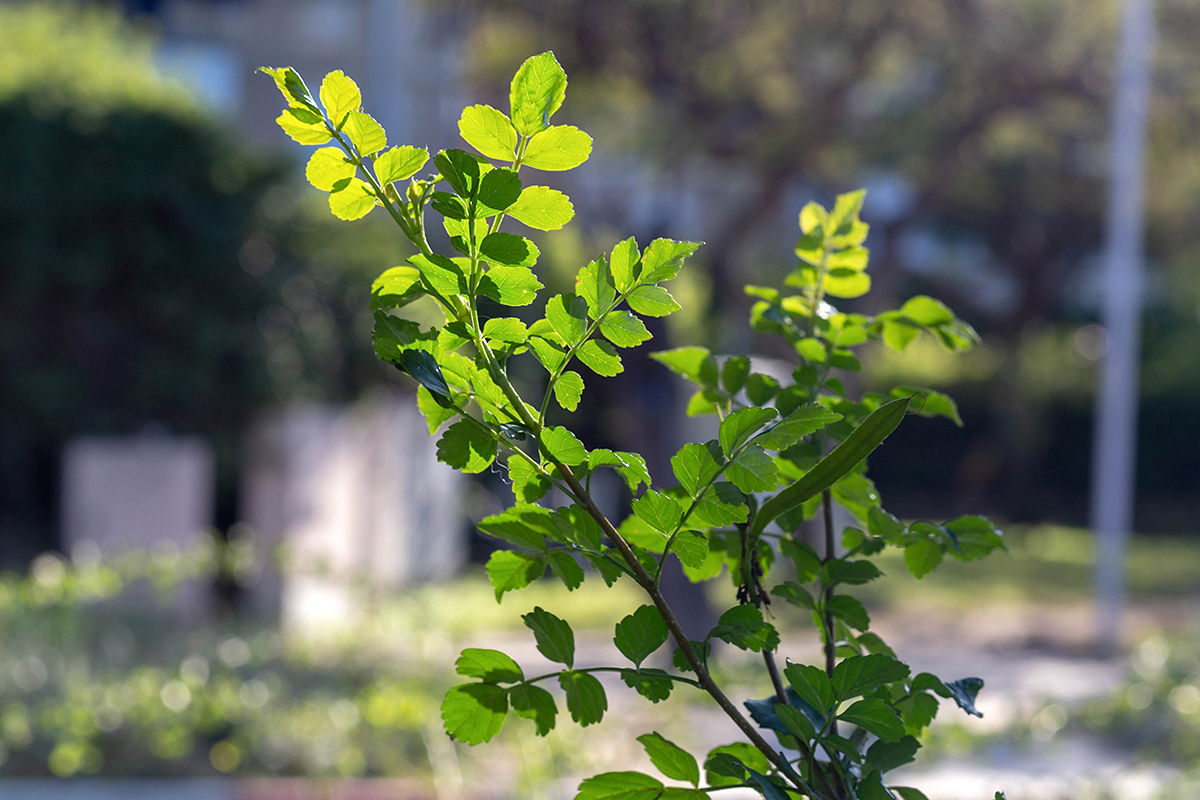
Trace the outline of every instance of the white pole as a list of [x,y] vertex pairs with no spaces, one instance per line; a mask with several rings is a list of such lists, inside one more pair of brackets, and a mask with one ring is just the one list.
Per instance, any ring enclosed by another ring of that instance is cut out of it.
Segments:
[[1154,0],[1124,0],[1112,128],[1111,175],[1107,222],[1105,303],[1102,316],[1108,339],[1097,406],[1092,482],[1091,523],[1098,536],[1096,577],[1097,635],[1100,646],[1111,649],[1118,645],[1121,633],[1120,621],[1125,599],[1125,552],[1133,520],[1138,395],[1144,229],[1144,169],[1151,52],[1154,38]]

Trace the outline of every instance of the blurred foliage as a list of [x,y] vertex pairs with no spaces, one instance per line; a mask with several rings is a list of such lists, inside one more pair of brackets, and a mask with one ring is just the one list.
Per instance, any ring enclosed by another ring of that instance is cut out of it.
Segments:
[[347,232],[307,207],[313,196],[293,183],[288,164],[245,152],[208,118],[184,88],[156,72],[152,41],[112,12],[58,4],[0,5],[0,145],[6,154],[0,170],[0,344],[0,529],[24,535],[5,535],[0,557],[15,561],[47,547],[60,447],[66,438],[85,433],[130,434],[150,425],[205,435],[217,445],[220,522],[231,522],[239,437],[255,409],[283,399],[345,400],[388,375],[370,352],[367,277],[405,254],[395,238],[375,225]]

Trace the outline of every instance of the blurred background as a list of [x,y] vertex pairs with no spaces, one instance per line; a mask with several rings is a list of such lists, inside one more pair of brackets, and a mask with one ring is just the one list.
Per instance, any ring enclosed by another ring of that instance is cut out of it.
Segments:
[[[543,283],[563,291],[586,260],[630,234],[707,242],[671,288],[685,310],[660,326],[619,378],[595,383],[570,422],[589,446],[642,450],[658,477],[680,443],[709,435],[680,417],[688,393],[645,353],[685,344],[785,358],[749,329],[743,283],[778,284],[791,268],[798,210],[864,185],[875,291],[850,306],[869,314],[925,292],[944,299],[982,334],[983,346],[958,357],[920,340],[902,354],[870,352],[856,388],[916,383],[953,394],[965,425],[912,417],[871,460],[886,507],[906,518],[986,513],[1005,524],[1012,553],[916,581],[896,568],[866,596],[877,626],[912,664],[985,677],[981,722],[942,713],[909,776],[935,800],[965,798],[1186,798],[1200,792],[1200,181],[1200,9],[1193,0],[1159,0],[1149,106],[1144,290],[1134,520],[1120,648],[1096,646],[1092,573],[1097,545],[1087,527],[1097,373],[1109,344],[1102,321],[1105,215],[1119,8],[1114,0],[134,0],[125,3],[0,2],[0,667],[0,790],[15,798],[138,792],[148,797],[570,798],[581,774],[641,763],[630,738],[654,727],[700,749],[737,738],[700,704],[679,696],[654,708],[612,692],[609,718],[586,733],[565,724],[544,740],[511,723],[498,747],[470,750],[446,739],[436,710],[461,646],[489,642],[537,663],[518,616],[536,604],[561,604],[598,661],[607,656],[612,623],[638,604],[632,592],[537,585],[496,605],[480,566],[491,548],[471,527],[509,496],[500,474],[466,480],[438,464],[406,378],[373,358],[369,281],[410,254],[385,217],[341,224],[302,178],[306,152],[278,131],[279,94],[256,66],[294,65],[314,86],[328,70],[344,69],[395,143],[454,148],[460,108],[476,101],[507,108],[507,81],[526,56],[552,48],[571,79],[562,117],[592,134],[597,148],[583,168],[549,181],[574,199],[576,221],[539,239]],[[720,654],[725,679],[751,697],[758,679],[737,651]],[[815,646],[799,622],[778,619],[800,654]],[[680,578],[673,587],[705,622],[705,598]],[[613,509],[628,501],[617,485],[601,487]]]

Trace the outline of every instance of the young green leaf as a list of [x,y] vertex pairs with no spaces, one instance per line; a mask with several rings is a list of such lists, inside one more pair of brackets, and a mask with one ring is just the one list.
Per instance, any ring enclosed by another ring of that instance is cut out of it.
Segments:
[[601,376],[610,377],[620,373],[623,368],[621,360],[612,345],[605,341],[590,339],[579,348],[576,354],[577,358],[592,370]]
[[662,238],[652,241],[642,255],[642,269],[640,281],[649,284],[670,280],[678,274],[684,260],[698,249],[702,243],[682,242]]
[[680,484],[694,497],[717,475],[724,461],[715,440],[706,444],[690,443],[681,448],[671,459],[672,470]]
[[402,307],[425,294],[420,279],[420,271],[412,267],[400,266],[386,270],[371,285],[371,309],[376,310]]
[[329,196],[329,203],[332,213],[341,220],[351,221],[360,219],[372,210],[376,204],[376,198],[370,186],[359,178],[350,178],[349,180],[339,181]]
[[681,531],[673,543],[671,550],[677,556],[684,567],[694,569],[698,569],[704,565],[710,553],[710,548],[705,537],[692,531]]
[[540,253],[534,242],[524,237],[502,232],[486,234],[479,246],[480,256],[491,263],[513,267],[527,267],[535,265]]
[[385,131],[374,118],[367,114],[357,111],[350,111],[343,125],[343,129],[360,154],[364,156],[369,156],[383,149],[387,143]]
[[774,460],[757,445],[749,445],[726,468],[725,474],[732,483],[745,493],[771,491],[775,489],[778,481],[778,469]]
[[765,424],[777,416],[776,410],[772,408],[749,407],[737,411],[730,415],[721,423],[719,436],[722,449],[727,458]]
[[547,320],[557,335],[567,344],[574,344],[583,338],[588,323],[587,304],[585,299],[573,293],[568,293],[564,295],[556,295],[547,301],[545,313]]
[[320,145],[331,141],[332,137],[320,116],[306,108],[289,108],[284,110],[276,120],[278,124],[290,138],[303,145]]
[[575,283],[576,294],[586,301],[588,315],[593,319],[599,319],[616,301],[617,292],[607,259],[602,256],[583,267],[577,274]]
[[664,791],[664,784],[652,777],[641,773],[629,771],[606,773],[585,779],[580,785],[579,791],[573,800],[657,800]]
[[516,344],[523,344],[528,338],[528,331],[525,325],[520,319],[512,317],[491,318],[485,323],[483,333],[486,338],[501,342]]
[[717,368],[715,360],[706,348],[691,346],[653,353],[650,356],[681,376],[701,385],[715,387],[717,378]]
[[426,418],[429,435],[434,435],[440,427],[457,413],[454,407],[446,399],[442,400],[448,404],[444,407],[424,385],[418,387],[417,394],[418,408]]
[[532,271],[526,267],[493,266],[480,278],[479,289],[480,294],[504,305],[515,307],[528,305],[534,301],[538,291],[544,287]]
[[564,671],[559,675],[559,683],[566,693],[567,706],[573,720],[584,726],[600,722],[607,708],[607,697],[602,685],[592,674],[582,672]]
[[732,484],[727,482],[716,482],[701,496],[689,520],[690,524],[717,528],[746,522],[749,512],[744,494]]
[[475,105],[464,109],[458,123],[458,128],[462,138],[487,158],[510,162],[514,160],[518,139],[517,133],[507,116],[498,110],[487,105]]
[[482,472],[495,460],[497,449],[496,439],[491,433],[481,428],[477,423],[463,419],[451,426],[437,443],[437,459],[468,474]]
[[549,124],[549,119],[561,106],[565,97],[567,78],[551,51],[526,59],[513,78],[510,88],[510,107],[512,123],[518,132],[525,136],[531,136],[545,129]]
[[804,713],[790,706],[780,703],[776,703],[774,708],[777,716],[791,734],[806,742],[811,741],[816,735],[816,730],[813,724]]
[[549,127],[530,138],[522,163],[531,168],[547,171],[566,171],[579,166],[587,160],[592,150],[592,138],[587,134],[572,126],[558,125]]
[[641,320],[629,312],[617,311],[606,316],[600,327],[601,333],[616,346],[626,348],[635,347],[653,338]]
[[659,611],[653,605],[643,605],[616,624],[614,642],[621,653],[639,667],[644,660],[666,642],[669,632],[667,625]]
[[718,620],[718,624],[709,632],[709,638],[719,638],[743,650],[759,651],[777,649],[779,642],[779,634],[773,626],[764,621],[761,610],[752,605],[737,605],[724,612]]
[[750,365],[750,359],[744,356],[732,356],[727,358],[722,368],[722,382],[726,391],[735,396],[744,386],[749,375]]
[[325,191],[333,191],[337,184],[343,181],[347,181],[355,175],[357,168],[352,162],[348,161],[340,148],[332,147],[325,147],[314,151],[307,164],[305,172],[307,180],[316,188]]
[[320,89],[320,100],[329,119],[336,128],[340,129],[348,114],[353,111],[358,111],[361,106],[362,99],[360,90],[353,80],[346,76],[341,70],[331,72],[325,76]]
[[673,532],[682,519],[683,509],[675,498],[654,490],[650,490],[632,504],[632,509],[635,515],[655,530],[668,535]]
[[536,606],[533,611],[521,616],[527,626],[534,632],[538,650],[549,660],[565,664],[569,668],[573,666],[575,646],[573,633],[569,625],[564,620]]
[[518,503],[531,504],[544,497],[551,487],[549,480],[537,471],[531,463],[522,456],[515,453],[508,458],[509,475],[512,485],[512,489]]
[[921,538],[913,541],[905,547],[904,560],[906,566],[915,577],[920,579],[937,567],[941,562],[943,555],[942,547],[938,543],[926,538]]
[[537,735],[545,737],[555,726],[557,707],[552,695],[542,688],[533,685],[525,684],[512,687],[509,692],[509,700],[515,714],[519,717],[534,720]]
[[480,521],[477,526],[482,533],[501,539],[515,546],[531,550],[545,550],[547,541],[564,541],[553,521],[552,512],[539,506],[528,504],[518,504],[499,514],[489,516]]
[[463,676],[480,678],[489,683],[516,683],[524,680],[523,672],[514,660],[503,652],[490,649],[468,648],[463,650],[456,662],[456,672]]
[[809,403],[800,407],[756,438],[754,442],[768,450],[782,451],[802,440],[806,436],[842,419],[841,415],[817,403]]
[[839,714],[839,718],[858,726],[888,742],[897,742],[904,734],[904,726],[896,711],[881,700],[873,698],[858,701]]
[[450,736],[469,745],[479,744],[490,740],[501,731],[508,708],[508,696],[506,690],[493,684],[481,683],[471,683],[457,686],[448,691],[441,708],[445,729]]
[[643,315],[653,317],[663,317],[675,312],[681,308],[674,298],[666,289],[656,285],[643,285],[637,287],[627,295],[627,301],[630,307],[636,312]]
[[631,237],[619,243],[613,248],[609,262],[612,275],[618,290],[622,292],[628,291],[636,282],[640,268],[640,260],[641,256],[635,238]]
[[554,385],[554,396],[559,405],[566,410],[573,411],[578,407],[584,388],[582,377],[576,372],[568,370],[562,373]]
[[505,210],[508,215],[529,227],[544,231],[560,230],[574,217],[574,208],[569,198],[559,191],[543,186],[530,186],[523,189],[518,199]]
[[575,466],[587,462],[587,452],[582,443],[566,427],[551,427],[544,430],[542,440],[546,451],[557,460],[569,466]]
[[297,106],[315,108],[315,103],[311,94],[300,75],[291,67],[278,68],[260,67],[257,71],[262,72],[273,78],[276,85],[290,106]]
[[694,757],[656,732],[636,737],[642,744],[653,765],[668,778],[689,782],[694,786],[698,786],[700,779],[699,767]]
[[544,560],[538,556],[512,551],[500,550],[492,553],[487,564],[486,569],[495,592],[497,603],[501,600],[504,593],[525,588],[542,575],[546,567]]
[[417,173],[428,161],[429,157],[426,149],[405,145],[388,149],[377,157],[374,163],[374,169],[377,179],[383,185],[408,179]]
[[564,550],[560,549],[547,552],[546,558],[554,576],[560,579],[569,591],[573,591],[583,583],[585,576],[584,572],[574,555]]

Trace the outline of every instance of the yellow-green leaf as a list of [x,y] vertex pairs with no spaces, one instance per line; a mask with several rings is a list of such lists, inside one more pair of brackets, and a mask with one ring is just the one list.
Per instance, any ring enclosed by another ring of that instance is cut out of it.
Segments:
[[506,214],[530,227],[540,230],[549,231],[560,229],[574,217],[573,205],[566,195],[556,190],[543,186],[531,186],[523,189],[518,200],[506,209]]
[[549,123],[549,119],[561,106],[565,97],[567,78],[552,52],[547,51],[526,60],[513,78],[510,89],[510,107],[513,125],[522,135],[530,136],[544,130]]
[[277,122],[287,135],[300,144],[309,145],[325,144],[330,141],[332,137],[320,117],[316,113],[304,108],[291,107],[287,109],[277,118]]
[[512,162],[515,158],[515,151],[518,140],[517,133],[507,116],[498,110],[488,105],[476,105],[465,108],[459,120],[458,127],[462,138],[483,155],[489,158]]
[[360,90],[354,81],[339,70],[331,72],[325,76],[320,91],[320,99],[327,115],[335,128],[340,128],[347,114],[352,111],[358,111],[361,106],[362,99]]
[[361,155],[370,155],[383,149],[386,145],[386,134],[382,126],[368,114],[357,111],[351,111],[343,125],[343,129],[349,137]]
[[373,209],[376,199],[370,187],[363,180],[356,178],[351,178],[343,187],[331,192],[329,198],[330,208],[334,215],[343,220],[355,220],[364,216]]
[[425,165],[429,158],[427,149],[405,145],[392,148],[379,155],[375,161],[374,168],[376,176],[381,184],[386,184],[412,177]]
[[549,171],[564,171],[577,167],[586,161],[592,149],[592,140],[589,135],[572,126],[551,126],[530,139],[522,164],[532,168]]
[[305,175],[308,180],[314,187],[324,191],[333,191],[337,183],[353,177],[356,172],[356,166],[347,160],[341,149],[334,147],[326,147],[317,150],[313,153],[306,167]]

